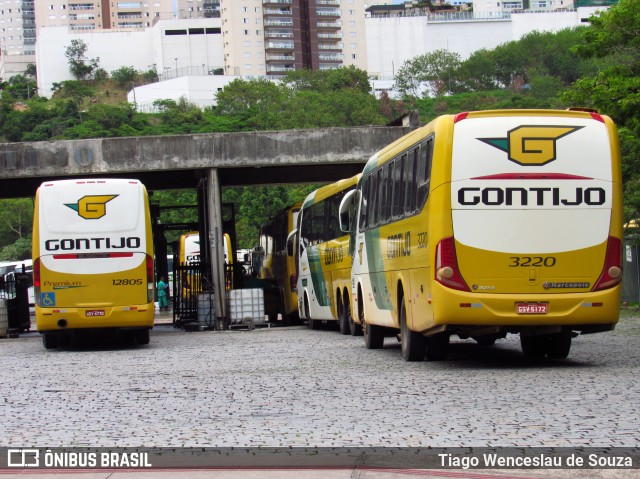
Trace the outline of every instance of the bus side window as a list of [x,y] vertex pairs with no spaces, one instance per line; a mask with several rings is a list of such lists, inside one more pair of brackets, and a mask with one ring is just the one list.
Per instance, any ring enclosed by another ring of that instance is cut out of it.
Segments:
[[407,155],[405,154],[399,159],[394,160],[392,171],[392,183],[393,187],[392,200],[392,218],[398,218],[404,215],[403,198],[404,191],[402,183],[403,181],[403,168],[405,167]]
[[339,223],[335,220],[338,216],[339,206],[342,199],[344,197],[345,191],[343,191],[324,201],[326,205],[325,217],[327,222],[327,239],[335,239],[343,235],[339,228]]
[[424,205],[428,196],[430,183],[431,165],[433,153],[433,138],[430,138],[420,149],[420,154],[417,171],[417,197],[416,206],[419,211]]
[[382,170],[378,170],[371,174],[370,181],[370,199],[369,210],[368,225],[368,229],[375,227],[378,223],[378,212],[377,208],[378,198],[380,196],[378,187],[379,183],[379,174]]
[[324,205],[324,201],[315,204],[310,207],[309,210],[311,218],[311,226],[310,239],[313,245],[325,240],[325,224]]
[[380,194],[378,202],[378,223],[381,225],[387,222],[389,206],[389,164],[386,164],[378,173],[380,177],[379,184],[379,192]]
[[362,195],[360,202],[359,224],[358,228],[361,232],[367,230],[368,226],[368,213],[369,209],[368,206],[370,203],[370,176],[368,176],[364,178],[363,177],[361,189]]
[[405,193],[404,206],[405,215],[410,216],[415,210],[416,186],[416,167],[419,151],[418,147],[408,154],[408,156],[404,157],[406,164],[404,171],[403,185]]

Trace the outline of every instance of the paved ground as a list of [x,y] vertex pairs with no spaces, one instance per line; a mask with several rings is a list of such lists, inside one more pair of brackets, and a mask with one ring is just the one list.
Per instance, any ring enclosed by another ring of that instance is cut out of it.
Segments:
[[[185,333],[166,324],[155,327],[148,347],[120,347],[105,343],[46,352],[37,334],[28,334],[18,339],[0,340],[0,358],[5,367],[0,406],[0,447],[102,446],[107,447],[261,447],[315,446],[322,447],[526,447],[637,447],[640,443],[640,315],[626,314],[616,331],[576,338],[568,361],[529,361],[521,355],[517,337],[510,337],[491,348],[481,347],[470,341],[453,341],[450,360],[443,362],[405,363],[395,339],[387,338],[384,350],[366,351],[362,338],[341,335],[335,331],[312,331],[303,327]],[[519,477],[638,477],[609,471],[588,475],[543,475],[535,471]],[[381,471],[340,471],[318,477],[373,477]],[[516,477],[502,470],[496,477]],[[218,471],[214,477],[224,477],[229,471]]]

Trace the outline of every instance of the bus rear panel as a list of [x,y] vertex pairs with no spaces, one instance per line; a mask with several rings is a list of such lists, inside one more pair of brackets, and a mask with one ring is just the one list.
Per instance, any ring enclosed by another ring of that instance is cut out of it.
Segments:
[[153,249],[147,193],[145,187],[137,180],[106,179],[102,180],[70,180],[44,182],[36,193],[33,242],[34,281],[37,325],[47,348],[57,346],[59,336],[94,330],[128,330],[140,343],[147,344],[154,319],[154,276]]

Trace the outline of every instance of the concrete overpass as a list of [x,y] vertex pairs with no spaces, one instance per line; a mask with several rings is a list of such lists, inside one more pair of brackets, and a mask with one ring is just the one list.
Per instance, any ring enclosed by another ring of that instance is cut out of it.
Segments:
[[[67,141],[35,142],[0,144],[0,198],[23,197],[33,196],[41,181],[77,177],[114,177],[137,178],[145,184],[148,190],[194,188],[206,181],[206,221],[211,247],[211,277],[216,287],[215,297],[224,298],[224,263],[222,252],[216,247],[222,234],[221,189],[226,186],[259,185],[333,181],[351,176],[361,171],[368,158],[378,150],[412,130],[411,126],[375,127],[367,127],[201,134],[145,137],[107,138]],[[224,301],[215,310],[224,316]]]
[[364,162],[376,151],[410,131],[410,127],[373,127],[368,127],[249,132],[245,133],[220,133],[142,137],[107,138],[65,141],[13,143],[0,144],[0,198],[33,196],[41,181],[62,178],[102,176],[139,178],[149,190],[175,188],[192,188],[212,169],[216,169],[220,186],[331,181],[347,177],[361,170]]

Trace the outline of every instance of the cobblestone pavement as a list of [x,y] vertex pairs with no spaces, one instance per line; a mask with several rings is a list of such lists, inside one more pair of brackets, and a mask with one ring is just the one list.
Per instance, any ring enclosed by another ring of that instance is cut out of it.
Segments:
[[164,325],[154,328],[149,346],[123,347],[104,344],[45,351],[37,334],[27,334],[20,338],[0,340],[0,357],[4,368],[0,406],[0,447],[104,446],[109,447],[146,446],[197,447],[259,446],[492,447],[510,446],[637,447],[640,441],[640,314],[627,312],[615,331],[577,337],[568,360],[532,360],[522,357],[517,336],[511,336],[492,347],[481,347],[473,341],[452,339],[450,359],[444,362],[404,363],[397,340],[387,337],[384,350],[366,350],[361,337],[343,336],[332,330],[311,331],[305,327],[223,331],[187,332]]

